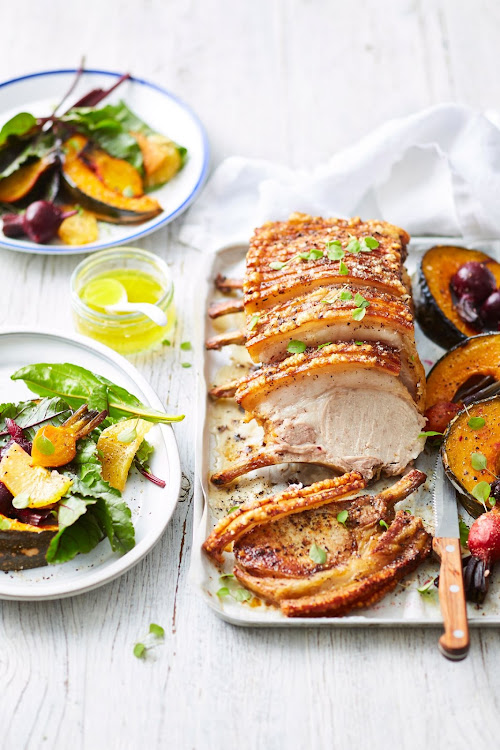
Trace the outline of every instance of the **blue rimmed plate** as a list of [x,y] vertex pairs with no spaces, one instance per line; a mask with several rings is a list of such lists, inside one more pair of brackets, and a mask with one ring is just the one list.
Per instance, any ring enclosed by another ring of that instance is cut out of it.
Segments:
[[[152,193],[163,208],[162,214],[140,225],[116,225],[99,222],[99,240],[83,246],[69,246],[56,241],[47,245],[39,245],[24,238],[14,239],[5,237],[0,230],[0,247],[21,252],[44,254],[75,254],[86,253],[122,244],[129,244],[169,223],[187,209],[202,188],[207,174],[209,162],[209,149],[207,137],[201,122],[191,109],[175,96],[153,83],[137,78],[130,78],[102,103],[116,103],[122,98],[132,110],[155,130],[169,137],[188,149],[188,159],[182,170],[168,183]],[[75,69],[64,69],[41,72],[6,81],[0,84],[0,127],[19,111],[28,111],[37,117],[49,114],[65,93],[74,79]],[[97,70],[87,70],[82,74],[69,102],[76,101],[84,94],[93,88],[109,88],[121,73]]]

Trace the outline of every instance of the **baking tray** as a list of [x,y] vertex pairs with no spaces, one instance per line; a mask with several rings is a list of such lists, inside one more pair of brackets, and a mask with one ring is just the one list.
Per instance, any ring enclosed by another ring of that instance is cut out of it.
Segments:
[[[234,435],[238,435],[236,450],[258,441],[258,428],[252,423],[244,424],[242,410],[230,400],[216,403],[206,396],[209,386],[243,375],[249,359],[244,347],[231,345],[219,352],[204,350],[205,338],[241,325],[242,315],[230,315],[212,322],[207,315],[208,305],[219,296],[213,284],[217,274],[242,277],[248,243],[227,245],[207,256],[200,256],[198,295],[195,312],[196,320],[195,342],[197,377],[197,427],[195,455],[194,519],[190,579],[211,609],[224,620],[235,625],[258,627],[385,627],[423,627],[436,626],[442,623],[437,590],[434,586],[430,594],[420,594],[416,589],[438,573],[438,563],[431,559],[401,581],[394,591],[373,607],[345,617],[286,618],[279,609],[266,604],[255,597],[249,602],[237,602],[229,596],[220,599],[216,592],[227,582],[219,580],[222,574],[232,572],[233,554],[225,554],[225,566],[222,572],[202,553],[201,545],[218,519],[226,514],[231,507],[262,492],[269,494],[285,488],[291,479],[307,484],[334,474],[323,467],[301,467],[297,464],[284,465],[254,472],[225,489],[214,488],[209,481],[210,474],[221,467],[221,461],[234,459],[235,442]],[[434,531],[430,490],[437,452],[427,447],[416,462],[416,467],[427,473],[428,479],[422,487],[399,505],[421,516],[430,532]],[[498,259],[500,255],[500,240],[495,240],[472,243],[444,237],[412,238],[405,264],[413,280],[422,253],[435,244],[463,245],[480,249]],[[500,582],[493,581],[485,604],[481,607],[467,604],[470,627],[500,625]],[[428,340],[416,325],[416,340],[419,353],[427,371],[445,351]],[[366,492],[374,494],[395,481],[387,479],[371,485]],[[473,519],[460,506],[460,514],[469,526]]]

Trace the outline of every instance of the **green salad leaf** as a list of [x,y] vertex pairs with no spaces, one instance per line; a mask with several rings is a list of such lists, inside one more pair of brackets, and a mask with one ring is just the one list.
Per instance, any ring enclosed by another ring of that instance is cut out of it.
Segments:
[[10,136],[19,136],[24,135],[37,125],[37,120],[32,114],[25,112],[18,113],[4,124],[0,131],[0,145],[4,144]]
[[79,518],[75,523],[58,531],[51,541],[48,550],[46,558],[49,563],[62,563],[70,560],[80,553],[84,554],[89,552],[96,547],[98,543],[102,540],[104,533],[99,521],[94,514],[92,507],[88,507],[86,513]]
[[86,403],[92,408],[107,409],[112,418],[138,417],[154,423],[164,423],[181,421],[185,415],[168,415],[150,408],[143,404],[125,389],[114,384],[105,378],[77,365],[66,363],[39,363],[26,366],[18,370],[10,377],[14,380],[23,380],[30,390],[40,396],[63,398],[74,409]]
[[27,141],[26,145],[22,146],[19,152],[0,172],[0,178],[4,178],[9,176],[15,172],[29,160],[36,158],[42,158],[47,156],[54,150],[55,144],[55,137],[50,133],[43,133]]
[[[69,417],[71,410],[67,403],[58,397],[52,398],[44,398],[37,402],[32,400],[23,402],[17,404],[11,403],[5,403],[0,405],[0,432],[6,432],[6,418],[12,419],[21,427],[25,430],[26,437],[30,440],[32,440],[38,429],[39,424],[46,421],[57,426],[61,424]],[[10,435],[0,435],[0,447],[10,440]],[[29,425],[37,425],[29,429]]]

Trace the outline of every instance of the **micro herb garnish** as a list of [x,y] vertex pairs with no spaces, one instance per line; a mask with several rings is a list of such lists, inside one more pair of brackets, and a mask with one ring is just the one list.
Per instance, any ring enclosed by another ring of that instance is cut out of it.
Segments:
[[222,598],[229,595],[229,588],[225,586],[220,588],[219,589],[216,593],[217,596],[221,598]]
[[316,248],[314,248],[309,251],[299,253],[299,257],[303,260],[316,260],[323,257],[324,255],[323,251]]
[[467,545],[469,534],[469,528],[463,519],[459,516],[459,529],[460,543],[462,547],[467,547]]
[[354,341],[354,344],[357,346],[362,346],[364,342],[362,341]]
[[118,434],[117,439],[119,442],[128,444],[133,442],[137,436],[137,431],[135,425],[132,429],[126,429]]
[[339,523],[345,526],[348,516],[348,512],[347,510],[343,510],[338,513],[336,518]]
[[325,550],[321,547],[314,543],[310,548],[309,552],[309,556],[312,561],[318,564],[324,564],[327,559],[327,555]]
[[180,349],[184,351],[188,351],[192,350],[192,345],[190,341],[185,341],[180,344]]
[[481,429],[485,424],[485,419],[481,417],[473,417],[469,419],[468,424],[469,427],[474,430]]
[[351,238],[348,243],[346,249],[346,251],[350,253],[357,254],[361,251],[360,241],[356,238],[351,236]]
[[181,365],[184,368],[188,368],[192,367],[192,364],[187,362],[182,362]]
[[136,658],[144,658],[146,654],[146,646],[142,643],[136,643],[133,649],[133,653]]
[[472,494],[477,500],[481,502],[486,510],[486,502],[490,499],[491,487],[489,483],[485,481],[482,481],[476,484],[472,490]]
[[241,506],[238,505],[234,505],[236,506],[233,506],[229,509],[228,514],[229,514],[236,510]]
[[419,432],[418,438],[420,438],[424,437],[424,438],[436,436],[442,436],[443,434],[442,432],[432,431],[427,431],[423,432]]
[[164,638],[165,632],[165,631],[163,627],[157,624],[153,623],[151,623],[149,627],[149,633],[152,634],[158,638]]
[[384,521],[386,520],[380,519],[379,521],[379,525],[383,528],[387,530],[389,529],[388,524]]
[[165,339],[161,342],[163,346],[171,346],[171,341],[167,339]]
[[252,595],[249,590],[242,588],[237,588],[229,592],[233,599],[239,602],[249,601],[252,597]]
[[0,518],[0,530],[7,530],[11,528],[11,522],[6,518]]
[[287,262],[283,262],[276,261],[269,263],[269,267],[273,270],[280,270],[284,267],[286,266]]
[[341,295],[341,291],[339,290],[335,290],[325,297],[320,301],[323,304],[332,304],[338,300]]
[[340,245],[335,245],[329,249],[328,248],[327,255],[328,259],[333,261],[340,260],[345,257],[345,252]]
[[338,240],[329,240],[325,242],[325,246],[327,250],[327,251],[336,247],[337,247],[341,248],[342,246],[341,242]]
[[342,275],[347,275],[348,273],[348,269],[345,263],[341,260],[340,259],[339,270],[339,274]]
[[251,319],[248,326],[248,330],[250,331],[254,329],[260,317],[260,314],[254,314]]
[[433,589],[435,578],[430,578],[432,579],[427,580],[422,586],[417,588],[417,590],[420,594],[425,595],[430,595],[433,591],[435,589]]
[[287,352],[294,354],[299,354],[304,352],[306,348],[306,344],[304,342],[296,340],[291,340],[287,347]]
[[55,447],[51,440],[42,433],[36,440],[36,447],[42,455],[48,456],[53,455],[55,451]]
[[360,247],[362,252],[369,252],[374,249],[378,248],[380,243],[374,238],[370,236],[360,239]]
[[325,342],[325,343],[318,345],[317,349],[319,350],[323,348],[332,344],[332,342]]
[[28,507],[30,500],[30,496],[28,492],[24,491],[15,496],[12,501],[13,506],[18,509],[22,509]]
[[355,293],[354,301],[357,307],[367,307],[371,304],[359,293]]
[[471,464],[474,469],[480,471],[486,469],[487,463],[487,458],[483,453],[479,452],[475,452],[471,454]]
[[349,290],[345,290],[340,293],[340,299],[344,301],[348,301],[352,299],[352,294]]
[[360,322],[365,316],[366,312],[366,308],[364,307],[359,307],[352,311],[351,317],[355,320]]
[[221,582],[226,579],[233,579],[235,578],[234,574],[230,573],[225,573],[227,574],[223,574],[219,577],[219,581]]

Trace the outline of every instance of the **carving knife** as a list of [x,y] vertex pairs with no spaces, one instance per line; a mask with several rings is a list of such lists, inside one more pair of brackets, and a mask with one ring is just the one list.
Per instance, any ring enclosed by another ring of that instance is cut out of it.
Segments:
[[433,505],[435,520],[435,535],[433,541],[433,548],[440,560],[439,589],[439,597],[444,627],[444,632],[439,641],[440,652],[447,658],[453,660],[465,659],[469,649],[469,636],[460,546],[458,514],[455,490],[447,478],[444,470],[441,454],[439,454],[434,477],[433,498]]

